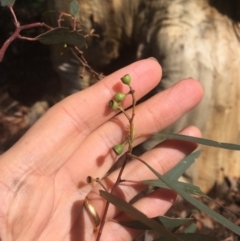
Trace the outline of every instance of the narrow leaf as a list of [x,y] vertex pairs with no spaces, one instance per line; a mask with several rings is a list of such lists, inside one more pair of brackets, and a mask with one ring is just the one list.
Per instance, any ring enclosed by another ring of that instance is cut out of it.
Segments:
[[191,223],[193,224],[189,225],[189,227],[187,227],[184,231],[184,233],[195,233],[197,231],[197,227],[195,223]]
[[101,196],[108,201],[113,204],[121,210],[140,221],[150,228],[156,231],[161,235],[167,238],[166,239],[166,240],[171,241],[180,241],[182,240],[178,238],[177,239],[175,235],[170,232],[158,223],[155,221],[149,218],[144,214],[125,201],[117,197],[112,194],[102,190],[99,191]]
[[195,137],[182,135],[180,134],[161,133],[157,133],[153,135],[155,136],[164,137],[164,138],[169,139],[177,139],[192,142],[204,145],[211,146],[219,148],[227,149],[232,150],[240,150],[240,145],[228,143],[222,143],[215,141],[207,139]]
[[[198,195],[207,197],[207,195],[201,191],[201,189],[199,187],[189,183],[186,183],[178,181],[171,181],[175,186],[176,188],[180,189],[189,194],[194,195]],[[159,179],[153,179],[151,180],[146,180],[140,181],[143,183],[147,185],[155,187],[159,187],[168,189],[172,189],[169,186]]]
[[190,195],[181,189],[178,188],[175,184],[175,182],[168,181],[170,180],[159,173],[156,171],[149,165],[144,161],[136,157],[140,161],[146,165],[154,174],[168,186],[173,190],[177,192],[180,196],[186,200],[197,208],[201,210],[226,227],[235,233],[239,235],[240,235],[240,227],[230,221],[218,213],[211,209],[207,206],[199,201],[195,198]]
[[163,175],[170,180],[178,180],[182,175],[189,167],[195,160],[197,158],[198,158],[201,152],[200,150],[197,151],[192,153],[186,157],[178,164],[173,168],[165,174]]
[[[215,237],[202,234],[186,234],[180,233],[182,234],[176,234],[177,237],[181,238],[181,240],[186,241],[219,241],[219,239]],[[164,237],[159,238],[152,241],[166,241],[168,240]]]
[[[159,217],[150,218],[153,220],[164,226],[166,228],[170,229],[179,227],[193,221],[195,219],[191,218],[182,218],[184,219],[178,218],[171,218],[163,216],[157,216]],[[149,229],[149,227],[138,220],[133,220],[129,221],[117,221],[122,225],[131,228],[137,229],[141,229],[145,230]]]

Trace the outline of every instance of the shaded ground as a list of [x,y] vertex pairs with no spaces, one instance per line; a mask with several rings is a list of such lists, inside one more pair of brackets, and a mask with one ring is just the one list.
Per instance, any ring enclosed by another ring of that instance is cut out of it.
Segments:
[[[18,40],[8,47],[4,60],[0,65],[0,154],[9,148],[32,124],[36,116],[32,116],[32,108],[38,109],[38,114],[41,115],[49,105],[54,104],[58,98],[57,96],[61,89],[60,81],[55,73],[52,69],[49,54],[49,47],[35,42],[30,42]],[[234,185],[230,186],[224,194],[216,199],[219,204],[230,209],[235,212],[234,214],[219,206],[206,200],[204,202],[213,209],[217,211],[235,223],[240,225],[239,215],[235,214],[240,214],[240,203],[239,184],[236,180]],[[207,215],[197,212],[193,213],[199,232],[216,236],[223,241],[231,241],[240,240],[240,238],[234,235],[225,228],[210,219]],[[35,1],[17,0],[16,13],[21,23],[29,23],[35,21],[41,21],[40,14],[45,10],[45,1]],[[6,8],[0,8],[0,47],[14,29],[11,16]],[[168,214],[175,217],[187,217],[195,208],[185,202],[177,202]],[[30,36],[35,36],[42,33],[43,29],[38,28],[25,33]]]
[[[172,217],[182,217],[180,218],[186,217],[190,215],[195,218],[198,230],[197,232],[202,234],[206,234],[217,237],[222,241],[235,241],[240,240],[240,237],[239,237],[231,232],[229,230],[210,218],[204,213],[198,211],[195,207],[184,201],[179,201],[181,202],[176,202],[171,210],[166,214]],[[236,224],[240,226],[240,199],[239,188],[233,191],[230,187],[222,197],[215,198],[215,200],[219,205],[210,201],[205,198],[201,198],[202,201],[212,209],[216,211],[222,215]]]
[[[37,108],[45,108],[47,104],[50,106],[58,100],[58,95],[61,89],[59,78],[52,68],[50,58],[50,51],[49,46],[43,45],[38,42],[33,42],[15,39],[10,45],[5,53],[4,59],[0,64],[0,145],[0,154],[14,143],[37,117],[30,113],[33,108],[31,108],[36,102],[43,101],[43,106],[38,105]],[[17,0],[14,8],[19,22],[22,25],[34,22],[42,22],[41,14],[45,9],[45,0],[38,0],[34,1],[24,0]],[[0,7],[0,47],[6,41],[14,30],[14,26],[12,17],[7,7]],[[45,28],[35,28],[22,32],[23,36],[34,37],[44,32]]]

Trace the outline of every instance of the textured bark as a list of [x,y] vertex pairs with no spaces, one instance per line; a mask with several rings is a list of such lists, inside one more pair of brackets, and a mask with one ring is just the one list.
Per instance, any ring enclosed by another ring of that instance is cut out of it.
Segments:
[[[158,92],[172,85],[181,79],[189,77],[198,79],[204,87],[205,95],[200,105],[185,116],[167,131],[177,132],[187,125],[196,125],[202,130],[204,138],[213,139],[222,142],[229,142],[238,143],[240,124],[239,103],[240,77],[240,46],[238,21],[240,21],[240,5],[237,0],[228,1],[220,0],[150,0],[133,0],[129,1],[121,0],[79,0],[80,8],[79,21],[84,31],[88,32],[93,28],[100,37],[89,42],[89,47],[85,52],[85,56],[91,66],[97,70],[110,72],[132,61],[152,56],[158,59],[163,68],[163,78],[160,85],[150,94]],[[199,185],[205,191],[209,191],[213,186],[215,182],[222,183],[224,175],[231,178],[240,176],[240,153],[201,146],[203,150],[201,157],[187,173],[193,183]],[[54,65],[65,82],[69,77],[73,83],[68,88],[67,92],[72,92],[76,89],[88,86],[91,82],[90,77],[86,76],[84,84],[80,83],[80,87],[76,87],[79,82],[78,74],[79,68],[70,53],[60,56],[58,48],[54,47],[52,56]],[[68,12],[69,0],[51,0],[48,8]],[[144,145],[145,149],[150,148],[159,140],[151,140]],[[68,68],[61,72],[59,68],[63,63],[68,64]],[[125,49],[131,50],[126,53]]]

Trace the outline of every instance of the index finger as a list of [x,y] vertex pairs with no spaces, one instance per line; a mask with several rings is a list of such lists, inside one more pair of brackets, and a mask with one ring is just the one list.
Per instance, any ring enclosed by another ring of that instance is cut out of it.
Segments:
[[[34,167],[35,169],[50,162],[53,170],[62,165],[79,146],[84,139],[94,130],[113,117],[117,113],[112,111],[106,111],[106,107],[108,102],[117,91],[127,91],[128,89],[118,82],[124,74],[131,74],[133,81],[132,86],[136,91],[136,99],[140,98],[157,85],[161,77],[161,68],[157,61],[149,59],[139,61],[119,70],[100,81],[93,86],[85,90],[68,97],[50,109],[8,152],[4,153],[3,157],[7,155],[8,165],[20,166],[22,171],[26,168]],[[124,102],[124,108],[132,104],[130,98]]]

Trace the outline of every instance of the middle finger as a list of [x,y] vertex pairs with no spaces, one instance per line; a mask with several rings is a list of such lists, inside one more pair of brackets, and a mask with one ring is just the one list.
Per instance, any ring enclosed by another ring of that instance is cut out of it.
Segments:
[[[171,124],[196,105],[200,101],[202,94],[199,90],[200,85],[197,81],[190,79],[184,80],[165,91],[160,93],[136,107],[136,117],[134,121],[136,135],[141,134],[145,135],[139,137],[134,140],[134,146],[140,143],[146,139],[146,135],[157,132]],[[111,149],[113,146],[122,142],[124,138],[125,127],[128,126],[128,122],[123,114],[119,114],[113,121],[110,121],[105,124],[88,136],[81,146],[74,154],[68,162],[66,166],[71,173],[71,177],[77,186],[81,178],[85,178],[89,175],[100,178],[103,177],[115,161],[116,158]],[[95,146],[94,143],[98,143],[98,146]],[[84,157],[88,157],[87,161]],[[145,118],[138,118],[143,116]]]

